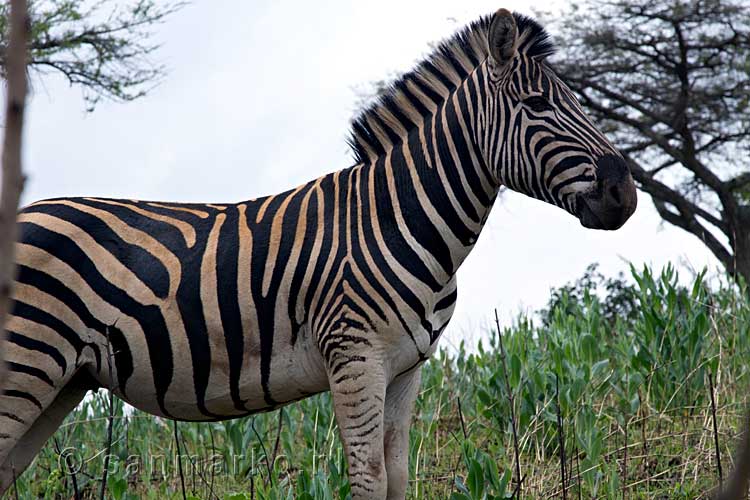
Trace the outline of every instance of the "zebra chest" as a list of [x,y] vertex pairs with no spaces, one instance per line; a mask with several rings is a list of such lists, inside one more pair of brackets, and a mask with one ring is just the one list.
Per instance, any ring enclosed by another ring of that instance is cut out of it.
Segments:
[[438,292],[426,296],[422,302],[422,314],[411,314],[408,320],[404,318],[406,314],[402,315],[399,321],[391,324],[390,329],[377,337],[382,343],[382,347],[394,375],[407,371],[431,357],[437,349],[440,337],[450,320],[455,309],[456,295],[456,284],[454,276],[445,287]]

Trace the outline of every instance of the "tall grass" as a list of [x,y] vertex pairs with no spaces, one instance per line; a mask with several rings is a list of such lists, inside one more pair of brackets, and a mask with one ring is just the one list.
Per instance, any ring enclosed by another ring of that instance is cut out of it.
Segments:
[[[573,301],[565,292],[543,322],[523,318],[468,350],[463,343],[453,355],[442,349],[423,369],[423,381],[410,438],[410,498],[429,499],[570,498],[697,498],[719,483],[719,459],[725,476],[731,468],[733,445],[746,406],[750,360],[750,305],[747,292],[725,284],[709,288],[700,274],[690,288],[682,288],[672,267],[655,276],[647,269],[634,273],[635,313],[619,316],[604,313],[606,298],[587,290]],[[180,423],[178,427],[181,456],[177,457],[172,423],[115,404],[107,493],[112,499],[183,498],[177,459],[181,460],[187,498],[236,500],[253,499],[320,499],[347,498],[349,488],[329,394],[318,395],[275,412],[219,423]],[[104,391],[87,400],[71,415],[16,485],[20,498],[99,498],[110,403]],[[516,477],[510,402],[507,386],[512,391],[518,440],[520,479]],[[498,335],[502,335],[506,370],[503,366]]]

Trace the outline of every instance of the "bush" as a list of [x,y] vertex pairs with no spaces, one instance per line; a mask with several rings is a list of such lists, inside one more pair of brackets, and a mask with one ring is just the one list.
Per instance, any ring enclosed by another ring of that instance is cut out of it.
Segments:
[[[513,437],[515,419],[524,499],[559,496],[564,488],[572,498],[620,498],[625,494],[639,498],[692,498],[703,495],[718,482],[718,456],[726,472],[746,403],[750,332],[750,305],[747,292],[729,284],[708,288],[702,273],[688,288],[679,286],[677,274],[670,266],[656,276],[647,268],[632,272],[633,284],[621,277],[606,280],[592,266],[580,281],[554,292],[540,324],[521,316],[512,327],[491,334],[470,351],[463,343],[454,354],[442,349],[425,367],[410,440],[410,498],[496,499],[510,497],[518,488]],[[274,412],[220,423],[179,423],[185,489],[192,498],[209,499],[291,498],[308,499],[347,498],[349,489],[329,395],[325,393]],[[74,476],[82,498],[97,498],[107,426],[108,398],[101,392],[81,404],[16,484],[21,498],[72,498]],[[114,498],[182,498],[171,422],[126,409],[117,402],[108,492]],[[165,457],[163,467],[148,464],[155,457]],[[60,455],[72,452],[73,470]]]

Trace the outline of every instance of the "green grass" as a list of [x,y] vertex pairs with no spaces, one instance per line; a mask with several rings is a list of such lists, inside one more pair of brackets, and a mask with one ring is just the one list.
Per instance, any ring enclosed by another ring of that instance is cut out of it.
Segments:
[[[747,293],[725,284],[708,288],[700,275],[689,289],[678,287],[676,274],[669,268],[656,277],[647,270],[635,273],[636,314],[611,317],[602,313],[605,300],[584,289],[583,297],[569,302],[566,293],[542,323],[519,317],[514,326],[501,331],[519,442],[522,498],[560,498],[564,487],[568,498],[698,498],[719,483],[716,438],[725,479],[731,470],[733,449],[746,404],[750,361],[750,306]],[[443,349],[424,367],[422,387],[411,432],[409,498],[492,499],[510,497],[515,488],[513,429],[498,334],[494,331],[487,342],[450,354]],[[347,498],[346,469],[328,393],[270,413],[226,422],[178,425],[184,482],[189,499],[322,499]],[[73,477],[82,498],[99,498],[109,410],[107,393],[99,392],[72,414],[17,484],[19,498],[74,498]],[[118,499],[145,498],[183,498],[172,422],[138,412],[128,413],[116,402],[107,497]],[[717,431],[714,435],[709,381],[714,385]],[[567,477],[562,481],[561,456]]]

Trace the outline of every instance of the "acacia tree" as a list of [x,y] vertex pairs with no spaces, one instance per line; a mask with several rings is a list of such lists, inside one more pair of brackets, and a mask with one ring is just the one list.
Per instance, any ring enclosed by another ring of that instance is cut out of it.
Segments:
[[750,283],[750,17],[745,0],[671,0],[665,3],[646,0],[585,0],[568,15],[553,23],[557,43],[561,48],[554,64],[557,71],[579,97],[583,105],[614,141],[627,160],[639,188],[650,195],[659,214],[666,221],[698,237],[734,277],[740,275]]
[[[152,60],[153,53],[159,46],[153,39],[152,28],[185,4],[181,2],[160,2],[159,6],[152,0],[138,0],[127,3],[105,0],[95,2],[76,0],[36,0],[29,3],[30,30],[28,44],[28,66],[31,74],[45,75],[57,73],[64,76],[71,85],[81,87],[88,111],[92,111],[100,100],[131,101],[145,95],[165,75],[165,67]],[[9,30],[9,3],[3,2],[0,6],[0,71],[5,78]]]

